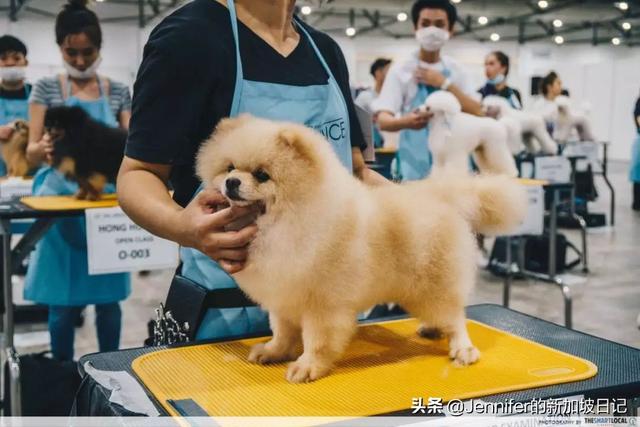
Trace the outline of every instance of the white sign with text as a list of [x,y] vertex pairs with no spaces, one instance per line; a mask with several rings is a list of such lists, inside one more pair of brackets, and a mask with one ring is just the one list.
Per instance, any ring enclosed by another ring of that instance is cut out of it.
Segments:
[[175,268],[179,262],[179,248],[176,243],[154,236],[134,223],[118,206],[111,208],[103,208],[89,209],[85,210],[89,274],[93,275],[171,268]]
[[528,185],[525,187],[527,194],[527,201],[528,199],[526,216],[524,220],[517,229],[510,233],[512,236],[527,235],[539,235],[543,234],[544,228],[544,190],[542,186],[538,185]]
[[552,183],[565,183],[570,182],[571,176],[571,166],[569,161],[567,158],[560,156],[549,156],[545,157],[539,157],[535,159],[534,176],[535,179],[548,181]]

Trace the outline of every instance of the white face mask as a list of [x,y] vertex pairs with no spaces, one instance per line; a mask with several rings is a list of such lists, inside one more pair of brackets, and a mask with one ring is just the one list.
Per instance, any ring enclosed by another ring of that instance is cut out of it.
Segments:
[[449,32],[443,29],[432,26],[424,27],[416,31],[415,36],[421,47],[426,51],[432,52],[440,50],[445,43],[449,40],[450,36]]
[[0,79],[5,82],[12,83],[20,82],[26,78],[26,67],[16,66],[12,66],[10,67],[0,67]]
[[102,61],[102,57],[98,57],[95,62],[84,71],[79,70],[66,62],[67,61],[63,61],[63,64],[66,70],[70,77],[75,79],[86,80],[92,78],[97,75],[97,70],[100,65]]

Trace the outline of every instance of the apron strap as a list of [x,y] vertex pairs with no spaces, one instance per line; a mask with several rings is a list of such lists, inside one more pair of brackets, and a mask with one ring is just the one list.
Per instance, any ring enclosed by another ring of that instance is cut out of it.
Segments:
[[227,5],[229,12],[232,31],[235,43],[236,57],[236,77],[234,93],[230,113],[229,112],[230,117],[234,117],[238,115],[239,105],[242,89],[243,74],[242,63],[240,52],[238,29],[237,15],[234,0],[228,0]]
[[[59,82],[63,101],[65,101],[72,96],[72,87],[71,80],[68,74],[65,79],[63,75],[59,75]],[[108,98],[110,91],[110,82],[108,78],[105,78],[103,82],[97,73],[96,75],[99,91],[99,98],[105,96]]]

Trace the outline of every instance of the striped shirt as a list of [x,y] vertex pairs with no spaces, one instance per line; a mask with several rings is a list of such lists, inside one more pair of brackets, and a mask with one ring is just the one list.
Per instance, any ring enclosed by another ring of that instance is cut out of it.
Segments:
[[[47,77],[38,80],[34,86],[29,99],[29,103],[34,103],[44,105],[48,108],[58,106],[64,105],[65,102],[66,92],[63,97],[59,76]],[[109,79],[109,92],[108,96],[111,109],[117,119],[121,112],[127,112],[131,111],[131,97],[129,89],[126,85]],[[101,82],[104,88],[104,79],[106,78],[101,76]]]

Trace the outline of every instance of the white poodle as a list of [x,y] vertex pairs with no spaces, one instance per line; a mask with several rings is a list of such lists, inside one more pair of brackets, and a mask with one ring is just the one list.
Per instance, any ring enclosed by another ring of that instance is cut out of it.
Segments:
[[505,127],[493,119],[474,116],[461,111],[461,105],[454,95],[446,91],[437,91],[429,96],[421,109],[434,114],[429,123],[429,147],[434,158],[433,171],[435,173],[443,169],[458,171],[469,171],[469,155],[472,154],[475,162],[482,173],[504,174],[515,177],[518,173],[514,160],[507,143],[507,133]]
[[595,139],[592,132],[590,123],[585,114],[577,111],[571,105],[571,101],[567,96],[561,95],[554,100],[558,107],[558,117],[554,134],[555,138],[560,142],[567,142],[571,139],[573,129],[575,128],[579,141],[594,141]]
[[[514,109],[505,98],[497,96],[487,96],[482,101],[485,111],[489,114],[494,114],[499,121],[503,121],[509,130],[509,144],[513,150],[525,144],[530,152],[535,154],[542,150],[546,154],[557,154],[558,148],[556,143],[548,133],[543,116],[535,113],[522,111]],[[518,125],[520,130],[520,136],[518,136]],[[519,125],[512,124],[514,121]]]

